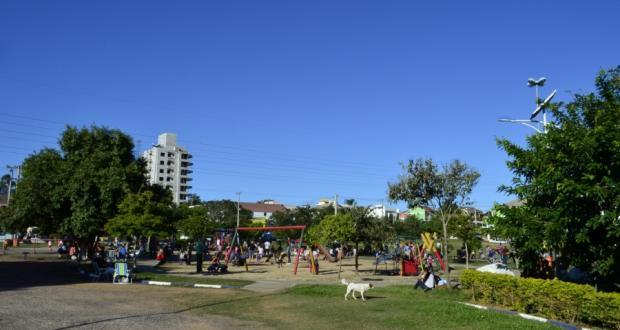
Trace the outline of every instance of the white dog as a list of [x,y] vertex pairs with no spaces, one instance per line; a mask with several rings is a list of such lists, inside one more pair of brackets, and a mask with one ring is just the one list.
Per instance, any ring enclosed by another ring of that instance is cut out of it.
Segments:
[[355,293],[358,292],[361,294],[361,298],[365,301],[364,292],[374,287],[372,284],[366,283],[348,283],[345,279],[341,279],[341,283],[344,285],[347,285],[347,290],[345,296],[345,300],[349,300],[347,298],[350,293],[352,293],[351,294],[356,301],[357,299]]

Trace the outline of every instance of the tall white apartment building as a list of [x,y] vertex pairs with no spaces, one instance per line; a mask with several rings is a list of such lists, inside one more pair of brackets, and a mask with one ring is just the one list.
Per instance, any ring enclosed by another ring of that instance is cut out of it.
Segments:
[[173,201],[177,205],[188,201],[189,189],[193,188],[188,184],[192,180],[190,176],[192,172],[189,167],[193,165],[190,161],[192,155],[185,149],[176,145],[176,134],[170,133],[165,133],[158,136],[158,144],[143,153],[143,157],[147,163],[148,177],[150,184],[158,184],[172,191]]

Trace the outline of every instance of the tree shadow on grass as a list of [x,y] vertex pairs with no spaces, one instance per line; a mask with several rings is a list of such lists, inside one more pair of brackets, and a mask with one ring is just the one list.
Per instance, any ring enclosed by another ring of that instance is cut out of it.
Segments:
[[[68,261],[40,261],[29,260],[25,261],[4,261],[0,262],[0,291],[6,291],[23,289],[31,287],[43,286],[64,285],[88,282],[89,267],[85,265],[80,265],[76,263]],[[83,269],[84,275],[80,274],[80,269]]]

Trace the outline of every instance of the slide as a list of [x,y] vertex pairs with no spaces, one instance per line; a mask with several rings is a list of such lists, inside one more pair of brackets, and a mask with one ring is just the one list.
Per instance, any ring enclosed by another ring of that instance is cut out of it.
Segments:
[[338,256],[334,258],[329,253],[322,245],[318,244],[316,244],[317,247],[322,254],[325,255],[326,259],[330,262],[335,262],[339,261],[342,256],[340,251]]

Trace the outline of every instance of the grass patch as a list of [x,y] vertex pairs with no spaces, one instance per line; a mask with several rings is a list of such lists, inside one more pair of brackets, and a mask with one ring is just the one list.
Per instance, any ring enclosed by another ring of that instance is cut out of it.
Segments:
[[299,285],[281,294],[259,295],[246,299],[233,299],[235,303],[214,305],[200,309],[197,313],[228,315],[237,318],[262,322],[267,326],[282,329],[313,329],[317,328],[342,329],[382,329],[386,328],[407,329],[455,329],[554,329],[553,326],[523,319],[517,316],[500,314],[476,309],[460,304],[465,298],[460,292],[440,289],[427,292],[413,289],[409,286],[397,286],[372,289],[365,294],[367,301],[344,300],[345,287],[341,285]]
[[147,280],[155,281],[192,283],[236,286],[240,287],[254,283],[253,281],[243,280],[229,279],[214,277],[207,277],[208,275],[201,277],[189,277],[151,272],[142,272],[138,273],[135,273],[136,278],[135,279],[136,281]]

